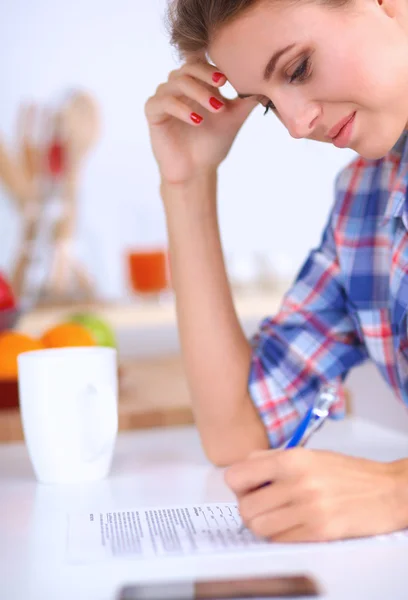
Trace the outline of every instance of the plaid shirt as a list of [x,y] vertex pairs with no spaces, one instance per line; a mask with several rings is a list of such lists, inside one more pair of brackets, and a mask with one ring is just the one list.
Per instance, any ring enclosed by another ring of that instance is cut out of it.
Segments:
[[289,437],[324,383],[331,382],[338,388],[339,400],[332,413],[333,418],[344,415],[344,395],[342,383],[350,368],[369,358],[374,362],[399,399],[408,404],[408,343],[407,320],[408,294],[408,209],[406,198],[408,179],[408,133],[404,132],[392,150],[381,160],[369,160],[358,157],[340,173],[336,181],[336,199],[319,247],[311,252],[290,291],[286,294],[280,312],[273,318],[266,318],[251,341],[253,350],[249,384],[249,391],[267,429],[271,446],[276,447]]

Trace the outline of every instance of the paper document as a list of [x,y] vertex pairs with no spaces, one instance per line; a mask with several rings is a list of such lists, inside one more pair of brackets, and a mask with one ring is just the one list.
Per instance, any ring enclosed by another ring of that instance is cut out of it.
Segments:
[[[268,547],[276,549],[279,544],[272,544],[257,538],[247,529],[241,530],[242,523],[237,504],[231,503],[201,504],[186,506],[154,507],[141,508],[111,512],[96,512],[69,515],[68,550],[69,558],[76,561],[97,560],[112,557],[123,557],[148,558],[184,555],[184,556],[219,552],[254,551]],[[395,538],[402,539],[408,543],[408,534],[404,532],[393,534]]]
[[121,556],[133,556],[143,558],[177,555],[190,555],[218,551],[256,548],[267,543],[254,537],[252,533],[246,529],[240,531],[242,523],[237,504],[230,503],[183,506],[151,507],[113,512],[98,512],[85,514],[71,515],[69,519],[69,555],[74,558],[97,558]]

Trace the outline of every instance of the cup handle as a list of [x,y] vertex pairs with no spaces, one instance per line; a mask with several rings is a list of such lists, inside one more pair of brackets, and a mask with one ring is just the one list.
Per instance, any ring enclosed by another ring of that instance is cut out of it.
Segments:
[[88,384],[83,391],[79,394],[77,402],[79,427],[80,458],[84,461],[90,463],[96,460],[113,445],[117,432],[118,428],[117,395],[112,387],[95,384]]

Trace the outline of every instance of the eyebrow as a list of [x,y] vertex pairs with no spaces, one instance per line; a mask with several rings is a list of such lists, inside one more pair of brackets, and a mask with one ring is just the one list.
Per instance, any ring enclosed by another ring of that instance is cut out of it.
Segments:
[[[282,56],[293,48],[297,44],[293,43],[285,47],[280,50],[275,52],[268,62],[265,68],[263,76],[263,81],[269,81],[275,70],[277,64],[279,60]],[[238,93],[238,97],[244,99],[255,95],[257,94],[242,94]]]

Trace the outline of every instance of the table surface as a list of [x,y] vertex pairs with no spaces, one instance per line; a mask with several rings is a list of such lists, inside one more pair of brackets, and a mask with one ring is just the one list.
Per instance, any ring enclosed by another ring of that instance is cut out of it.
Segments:
[[[408,541],[374,540],[327,545],[287,546],[283,552],[246,555],[221,555],[180,558],[163,558],[158,561],[118,560],[113,562],[73,565],[66,560],[67,513],[99,509],[112,510],[141,506],[233,501],[232,495],[224,484],[222,471],[212,467],[204,457],[195,427],[183,427],[124,433],[119,435],[110,476],[106,480],[86,484],[66,486],[47,486],[36,483],[24,444],[0,445],[0,599],[9,600],[113,600],[121,584],[147,580],[185,577],[191,575],[206,577],[229,577],[261,574],[265,575],[308,574],[314,575],[324,591],[323,599],[339,600],[392,598],[396,600],[408,598]],[[329,422],[313,440],[312,447],[332,449],[380,460],[392,460],[408,456],[408,436],[360,419],[350,418],[342,422]]]

